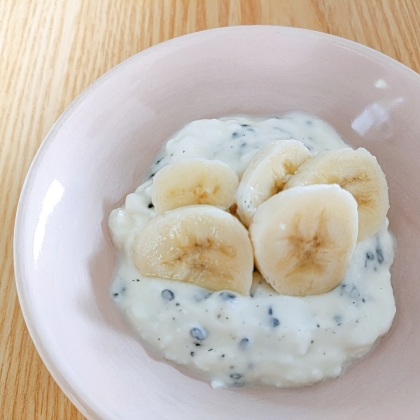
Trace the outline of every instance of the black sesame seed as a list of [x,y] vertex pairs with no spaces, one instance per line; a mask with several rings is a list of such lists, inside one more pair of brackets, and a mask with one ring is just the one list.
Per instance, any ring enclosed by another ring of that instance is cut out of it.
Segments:
[[213,349],[209,349],[208,352],[213,351]]
[[161,295],[163,299],[168,301],[172,301],[175,297],[174,293],[171,290],[167,289],[166,289],[161,292]]
[[280,325],[280,321],[276,318],[271,318],[270,322],[270,326],[274,328]]
[[268,314],[271,315],[273,314],[273,311],[271,307],[268,309]]
[[180,304],[178,303],[174,304],[177,306],[180,306]]
[[159,159],[156,161],[156,164],[159,164],[163,159],[163,157]]
[[242,378],[242,375],[238,373],[235,373],[230,375],[231,378],[236,380]]
[[196,347],[197,346],[201,346],[201,344],[199,343],[194,343]]
[[229,292],[221,292],[219,295],[219,296],[222,300],[229,301],[227,300],[232,300],[236,299],[236,295],[233,294]]
[[320,326],[321,325],[317,324],[317,328],[320,328]]
[[148,208],[153,208],[154,206],[152,202],[151,201],[148,205]]
[[241,124],[242,127],[249,127],[249,124]]
[[383,252],[381,248],[377,247],[376,250],[376,254],[378,263],[381,264],[383,263],[384,259]]
[[200,341],[204,340],[207,336],[207,332],[203,329],[196,327],[195,327],[190,330],[190,335],[195,339]]
[[250,344],[250,340],[246,337],[241,339],[238,345],[240,349],[244,350],[248,348],[249,348]]
[[194,352],[190,352],[190,355],[193,356],[194,356]]
[[204,289],[199,289],[194,295],[194,299],[198,302],[200,302],[209,298],[213,293],[209,291]]
[[225,354],[222,354],[221,357],[224,358],[225,356]]
[[155,173],[152,173],[149,177],[149,178],[153,178],[155,175]]
[[368,251],[367,253],[366,251],[366,258],[369,260],[373,260],[374,258],[374,254],[372,252]]
[[113,296],[116,297],[120,294],[118,293],[114,293]]
[[364,304],[366,302],[364,298],[363,297],[362,301]]

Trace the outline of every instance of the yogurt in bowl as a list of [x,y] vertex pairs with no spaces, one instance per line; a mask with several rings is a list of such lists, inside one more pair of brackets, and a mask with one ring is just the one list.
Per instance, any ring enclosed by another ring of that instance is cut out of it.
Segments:
[[238,117],[195,121],[187,125],[167,142],[159,157],[151,168],[147,180],[133,193],[128,195],[124,206],[113,211],[108,220],[114,244],[119,251],[119,261],[111,289],[111,296],[133,330],[164,358],[186,367],[216,388],[260,384],[281,387],[293,387],[310,385],[325,379],[337,377],[349,363],[365,355],[390,328],[395,314],[395,304],[391,282],[390,269],[394,256],[394,241],[388,230],[388,222],[385,218],[375,233],[359,241],[351,251],[344,278],[340,278],[339,284],[326,292],[299,296],[280,294],[269,285],[259,271],[253,270],[249,294],[227,288],[210,290],[199,285],[141,274],[134,251],[139,233],[157,216],[152,192],[154,175],[168,165],[188,159],[202,158],[224,162],[241,178],[257,153],[269,142],[296,140],[302,144],[310,155],[349,147],[329,124],[314,116],[302,113],[288,113],[280,117],[264,119]]

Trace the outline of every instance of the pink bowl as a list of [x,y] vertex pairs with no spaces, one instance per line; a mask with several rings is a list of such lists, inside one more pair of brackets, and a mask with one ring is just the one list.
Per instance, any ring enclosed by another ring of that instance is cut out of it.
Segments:
[[[253,418],[280,419],[418,418],[420,406],[420,328],[416,327],[420,316],[418,274],[420,270],[420,219],[417,214],[420,204],[420,120],[419,116],[420,76],[397,62],[373,50],[346,40],[307,30],[278,27],[253,26],[218,29],[188,35],[159,45],[134,56],[100,78],[70,106],[48,134],[29,171],[19,204],[15,234],[15,269],[20,302],[30,333],[41,356],[54,378],[77,407],[89,418],[114,419],[178,419]],[[151,358],[125,324],[109,297],[109,288],[116,258],[107,229],[107,216],[138,183],[167,137],[192,120],[241,113],[255,115],[279,114],[292,110],[307,111],[328,120],[352,146],[365,146],[377,157],[387,176],[390,189],[390,226],[398,241],[397,255],[392,271],[398,313],[391,331],[367,357],[351,366],[339,379],[297,390],[250,388],[235,390],[213,390],[206,384],[184,375],[170,365]]]

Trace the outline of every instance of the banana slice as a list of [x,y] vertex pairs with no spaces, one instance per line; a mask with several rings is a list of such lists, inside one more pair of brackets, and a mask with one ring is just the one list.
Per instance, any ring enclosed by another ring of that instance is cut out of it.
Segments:
[[247,231],[241,223],[231,214],[213,206],[203,205],[194,205],[171,210],[150,220],[137,237],[134,246],[134,263],[142,275],[148,277],[155,277],[192,283],[210,290],[230,290],[247,295],[252,284],[253,260],[252,246]]
[[250,225],[252,217],[259,205],[275,194],[281,191],[289,177],[298,169],[300,165],[309,159],[312,155],[308,149],[301,142],[294,140],[278,140],[266,143],[262,149],[254,156],[244,173],[235,195],[235,201],[237,205],[237,213],[244,225],[248,227]]
[[388,188],[385,176],[375,157],[370,154],[366,149],[362,148],[355,150],[348,148],[320,153],[303,164],[285,185],[284,189],[305,185],[320,184],[337,184],[351,193],[358,203],[359,225],[358,240],[360,241],[378,232],[383,225],[389,208]]
[[257,267],[268,283],[280,294],[299,296],[318,294],[327,292],[335,287],[344,279],[350,259],[356,245],[358,225],[357,203],[351,194],[336,185],[313,185],[293,188],[279,193],[260,205],[253,216],[250,232]]
[[152,200],[157,215],[179,207],[200,204],[206,204],[218,206],[224,209],[228,208],[233,202],[233,196],[238,184],[238,177],[235,171],[226,164],[220,161],[200,158],[182,160],[164,167],[154,175],[152,190]]

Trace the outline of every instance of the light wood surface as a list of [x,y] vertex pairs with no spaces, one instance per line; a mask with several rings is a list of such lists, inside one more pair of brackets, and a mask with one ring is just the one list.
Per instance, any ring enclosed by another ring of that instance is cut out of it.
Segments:
[[168,39],[195,31],[230,25],[247,24],[265,24],[303,27],[338,35],[372,47],[400,61],[418,72],[420,71],[420,0],[128,0],[0,0],[0,243],[0,419],[83,419],[83,417],[64,395],[49,374],[37,353],[28,334],[19,306],[14,281],[12,244],[15,213],[21,188],[29,166],[42,140],[54,122],[75,97],[107,70],[139,51]]

